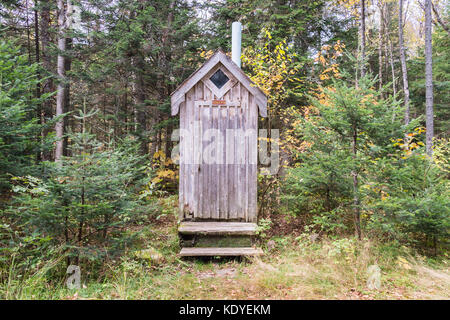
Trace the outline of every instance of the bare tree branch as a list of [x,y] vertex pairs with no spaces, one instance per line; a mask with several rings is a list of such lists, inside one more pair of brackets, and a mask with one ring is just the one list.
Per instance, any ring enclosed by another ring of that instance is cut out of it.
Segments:
[[[435,26],[439,26],[440,25],[450,36],[450,29],[447,25],[441,18],[438,13],[437,10],[432,2],[431,1],[433,11],[434,13],[435,19],[432,19],[432,21]],[[425,11],[425,8],[423,4],[419,1],[417,1],[420,7]]]
[[437,11],[435,6],[434,6],[433,2],[431,2],[432,8],[433,11],[436,18],[436,19],[445,31],[450,34],[450,30],[444,21],[443,22]]

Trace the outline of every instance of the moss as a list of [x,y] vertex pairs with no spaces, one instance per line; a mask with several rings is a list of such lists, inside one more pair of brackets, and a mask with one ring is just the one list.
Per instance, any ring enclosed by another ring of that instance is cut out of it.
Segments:
[[252,237],[248,236],[202,236],[198,235],[196,236],[183,236],[181,239],[181,246],[184,247],[248,247],[253,245],[253,241]]

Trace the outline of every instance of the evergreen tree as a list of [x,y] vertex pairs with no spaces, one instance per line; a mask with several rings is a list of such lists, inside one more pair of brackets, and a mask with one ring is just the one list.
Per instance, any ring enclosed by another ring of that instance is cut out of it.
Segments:
[[73,263],[78,264],[90,261],[101,261],[122,252],[126,244],[131,240],[133,235],[124,233],[124,227],[139,221],[151,211],[145,210],[138,194],[143,182],[145,167],[141,166],[142,159],[138,154],[138,145],[132,137],[119,142],[113,142],[106,144],[97,141],[90,131],[87,119],[95,115],[96,111],[89,112],[85,110],[78,113],[77,119],[81,121],[82,129],[79,133],[68,133],[71,140],[72,157],[62,157],[58,163],[45,162],[47,175],[43,178],[29,177],[14,177],[15,185],[14,189],[16,196],[9,211],[10,217],[23,227],[25,234],[32,234],[35,239],[48,239],[43,244],[48,245],[48,240],[53,247],[63,247],[68,264]]
[[42,95],[39,99],[34,96],[34,89],[39,82],[36,71],[39,65],[35,64],[29,64],[28,57],[20,53],[19,49],[14,43],[1,40],[0,43],[0,189],[2,191],[10,185],[10,176],[30,174],[35,166],[35,160],[37,156],[44,148],[48,148],[48,145],[41,145],[39,138],[40,131],[42,128],[36,115],[38,106],[50,96],[50,94]]
[[317,98],[313,98],[313,107],[306,113],[310,116],[298,123],[296,130],[301,137],[310,147],[298,155],[301,162],[298,167],[289,170],[286,190],[287,194],[285,198],[290,209],[298,212],[311,211],[317,215],[315,219],[321,227],[331,229],[338,227],[344,227],[348,221],[348,215],[352,213],[355,233],[360,239],[361,235],[361,215],[362,209],[361,188],[367,175],[371,161],[389,152],[393,148],[390,144],[391,139],[402,137],[402,128],[399,115],[403,112],[395,100],[381,98],[381,93],[375,90],[376,79],[370,79],[368,75],[360,79],[357,87],[348,84],[344,73],[344,79],[334,80],[331,86],[323,89]]

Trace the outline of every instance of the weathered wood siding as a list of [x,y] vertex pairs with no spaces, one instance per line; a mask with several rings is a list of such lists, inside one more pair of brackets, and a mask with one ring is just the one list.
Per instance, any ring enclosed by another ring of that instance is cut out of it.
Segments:
[[[180,218],[184,220],[219,220],[256,222],[257,218],[257,130],[258,108],[254,97],[238,80],[234,85],[223,97],[216,97],[204,82],[200,81],[186,93],[185,100],[180,105],[180,173],[179,184]],[[222,134],[223,140],[205,135],[208,129],[216,129]],[[225,100],[227,105],[216,106],[209,103],[215,99]],[[233,137],[232,131],[226,129],[242,129],[241,133]],[[213,163],[206,163],[204,156],[209,155],[214,159]],[[215,144],[216,152],[211,151],[211,144]]]

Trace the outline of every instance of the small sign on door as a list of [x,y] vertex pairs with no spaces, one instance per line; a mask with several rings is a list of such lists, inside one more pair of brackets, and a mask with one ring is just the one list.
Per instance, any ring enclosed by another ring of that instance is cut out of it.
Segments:
[[224,100],[212,100],[212,105],[216,105],[214,106],[221,105],[226,105],[226,101]]

